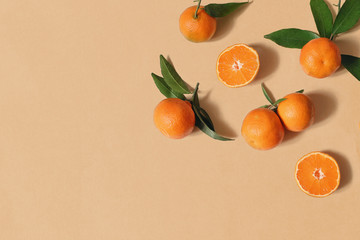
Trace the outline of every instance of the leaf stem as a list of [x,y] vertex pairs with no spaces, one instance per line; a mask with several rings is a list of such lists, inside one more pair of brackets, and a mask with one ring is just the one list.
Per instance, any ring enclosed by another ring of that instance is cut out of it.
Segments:
[[195,12],[194,18],[197,19],[198,18],[198,14],[197,14],[200,7],[201,1],[202,0],[198,0],[198,4]]
[[264,95],[266,98],[270,103],[272,106],[274,103],[274,102],[270,97],[267,92],[264,86],[264,83],[261,83],[261,87]]
[[[338,3],[339,4],[332,4],[337,7],[338,7],[338,11],[337,15],[340,11],[341,7],[341,0],[339,0]],[[330,39],[331,40],[333,40],[334,41],[336,36],[338,35],[331,34]]]
[[199,86],[199,81],[196,85],[196,86],[191,99],[192,103],[194,101],[195,97],[197,94]]
[[338,8],[338,13],[339,13],[341,6],[341,0],[339,0],[338,4],[334,6],[337,6]]

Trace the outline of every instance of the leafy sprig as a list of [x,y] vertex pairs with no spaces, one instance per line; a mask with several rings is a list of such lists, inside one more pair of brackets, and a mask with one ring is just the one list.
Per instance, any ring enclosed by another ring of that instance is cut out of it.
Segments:
[[182,100],[187,100],[187,99],[184,94],[192,94],[191,100],[188,100],[191,104],[193,110],[195,114],[195,125],[203,132],[214,139],[224,141],[230,141],[235,139],[226,138],[216,133],[214,125],[209,115],[206,110],[201,107],[198,95],[199,84],[198,82],[196,86],[194,92],[191,92],[187,86],[186,82],[184,81],[176,71],[173,65],[166,60],[163,55],[160,55],[160,65],[161,69],[162,77],[157,75],[153,73],[151,75],[153,79],[155,84],[159,90],[165,97],[170,98],[178,98]]
[[193,110],[195,114],[195,120],[196,118],[195,124],[199,129],[209,136],[213,138],[218,140],[225,141],[233,140],[234,139],[226,138],[222,136],[221,136],[215,132],[214,126],[208,114],[204,109],[200,107],[200,105],[198,97],[198,91],[199,83],[197,83],[196,87],[191,100]]
[[[331,40],[335,40],[339,33],[343,33],[353,28],[360,18],[360,0],[346,0],[341,7],[341,0],[340,0],[336,6],[338,7],[338,12],[334,19],[328,6],[324,0],[311,0],[310,5],[312,13],[318,32],[316,33],[310,31],[293,28],[282,29],[266,35],[264,37],[275,42],[277,44],[284,47],[301,49],[306,43],[313,39],[321,37],[329,38]],[[353,56],[342,54],[342,65],[356,78],[360,81],[360,58]]]
[[[264,83],[262,83],[261,86],[263,93],[266,99],[269,101],[270,105],[264,105],[258,108],[267,108],[276,112],[279,104],[280,103],[285,100],[287,99],[285,98],[281,98],[277,100],[274,101],[269,95],[264,85]],[[304,89],[303,89],[296,91],[296,93],[303,93],[304,91]]]
[[[216,18],[223,17],[224,17],[231,13],[241,6],[245,4],[249,3],[249,1],[245,2],[234,2],[222,4],[209,4],[205,6],[204,7],[205,12],[211,16]],[[198,15],[197,14],[200,7],[201,1],[202,0],[195,0],[193,1],[198,3],[197,8],[195,12],[194,18],[196,19]]]

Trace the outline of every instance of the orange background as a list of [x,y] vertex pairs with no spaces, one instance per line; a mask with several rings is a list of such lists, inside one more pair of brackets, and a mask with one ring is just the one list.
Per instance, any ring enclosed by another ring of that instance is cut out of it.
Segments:
[[[299,64],[299,50],[283,48],[262,37],[266,34],[284,28],[294,27],[316,31],[308,1],[279,1],[257,0],[218,22],[218,30],[212,41],[197,44],[186,41],[178,30],[178,18],[183,10],[194,3],[190,1],[152,1],[36,0],[25,1],[0,1],[0,225],[0,239],[12,240],[67,239],[179,240],[298,239],[358,239],[360,234],[360,181],[359,177],[360,135],[359,127],[360,115],[359,99],[360,83],[343,68],[327,79],[315,79],[303,74]],[[171,140],[161,135],[152,122],[153,109],[163,98],[153,83],[151,72],[160,74],[159,54],[169,57],[184,80],[193,87],[200,81],[200,103],[209,112],[219,133],[237,139],[232,142],[222,142],[211,139],[198,130],[183,140]],[[257,151],[247,146],[240,133],[241,123],[247,112],[266,103],[260,87],[263,81],[277,99],[302,88],[313,99],[317,112],[315,124],[306,131],[298,134],[287,132],[284,142],[272,151]],[[324,151],[334,156],[340,165],[342,177],[340,188],[334,194],[322,199],[311,198],[299,190],[294,179],[295,164],[300,157],[314,150]],[[259,52],[261,64],[259,75],[254,82],[244,88],[230,89],[217,80],[215,66],[218,54],[225,48],[236,43],[247,43]],[[354,29],[338,37],[336,42],[342,53],[360,56],[360,23]],[[338,2],[331,0],[329,6]]]

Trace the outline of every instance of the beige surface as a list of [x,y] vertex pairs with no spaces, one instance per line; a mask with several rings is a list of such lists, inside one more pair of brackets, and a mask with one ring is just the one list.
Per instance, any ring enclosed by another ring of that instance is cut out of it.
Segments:
[[[219,30],[212,41],[199,44],[188,42],[180,34],[177,21],[180,14],[193,1],[126,1],[34,0],[30,1],[8,0],[0,3],[0,199],[0,239],[13,240],[65,239],[180,240],[295,239],[360,239],[360,181],[359,177],[360,137],[359,125],[360,117],[359,99],[360,83],[342,68],[334,76],[320,80],[305,76],[298,63],[299,50],[282,48],[262,36],[280,28],[295,27],[316,31],[308,1],[279,1],[255,0],[248,6],[219,22]],[[160,74],[159,53],[170,57],[182,77],[192,86],[200,82],[200,101],[212,116],[219,133],[236,138],[234,142],[217,142],[198,131],[183,140],[170,140],[161,135],[152,123],[152,112],[157,103],[163,98],[156,88],[150,76],[151,71]],[[317,110],[316,123],[304,133],[287,135],[284,143],[271,151],[257,151],[250,148],[240,135],[241,121],[249,110],[266,103],[260,88],[261,81],[265,83],[276,97],[304,88],[313,99]],[[297,159],[313,150],[327,151],[337,159],[341,168],[342,182],[339,190],[327,198],[316,199],[301,193],[294,180],[293,173]],[[245,87],[237,89],[227,88],[217,80],[215,69],[216,58],[225,47],[240,42],[247,43],[259,51],[262,66],[257,80]],[[360,24],[354,30],[339,37],[338,42],[342,52],[360,56]]]

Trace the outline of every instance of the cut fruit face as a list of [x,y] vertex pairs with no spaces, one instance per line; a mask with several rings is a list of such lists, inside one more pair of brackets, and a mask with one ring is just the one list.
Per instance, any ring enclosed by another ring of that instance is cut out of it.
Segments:
[[306,155],[299,160],[296,165],[295,173],[295,177],[298,185],[302,191],[311,196],[318,197],[324,197],[329,195],[335,191],[338,187],[340,182],[340,173],[338,165],[334,158],[327,154],[320,152],[313,152]]
[[216,66],[218,79],[222,82],[227,86],[232,88],[244,86],[250,83],[254,79],[258,72],[260,64],[259,59],[258,53],[252,48],[245,44],[237,44],[227,48],[221,52],[217,60]]

